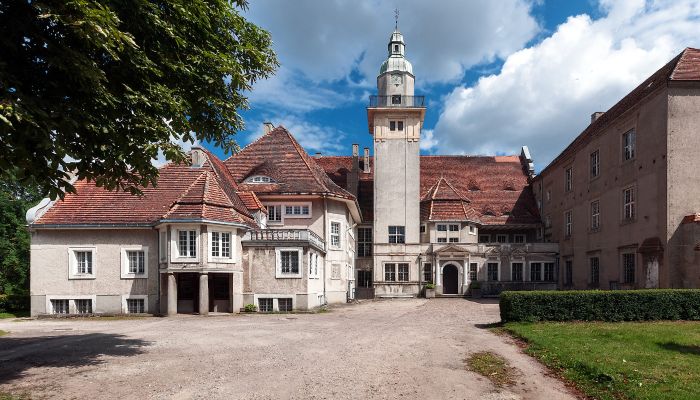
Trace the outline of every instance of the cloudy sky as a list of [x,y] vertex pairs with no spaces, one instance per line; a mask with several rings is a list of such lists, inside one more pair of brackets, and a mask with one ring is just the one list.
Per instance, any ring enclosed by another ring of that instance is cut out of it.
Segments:
[[428,105],[421,147],[424,154],[517,154],[522,145],[528,145],[540,170],[589,123],[592,111],[604,111],[686,47],[700,47],[700,0],[497,0],[398,0],[390,1],[368,0],[254,0],[245,17],[271,32],[281,66],[274,78],[258,83],[250,94],[251,110],[244,112],[247,129],[236,138],[242,146],[261,135],[263,120],[287,127],[310,153],[350,154],[352,142],[371,147],[366,118],[367,98],[376,91],[376,75],[386,55],[386,45],[394,24],[394,7],[400,8],[399,28],[405,37],[407,58],[413,63],[416,80],[416,94],[428,96]]

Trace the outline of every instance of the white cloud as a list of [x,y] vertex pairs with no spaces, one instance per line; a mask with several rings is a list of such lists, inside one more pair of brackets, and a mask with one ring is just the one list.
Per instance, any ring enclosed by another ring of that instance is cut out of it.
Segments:
[[428,151],[429,152],[435,148],[438,144],[438,140],[434,138],[434,130],[423,130],[422,133],[420,143],[420,150]]
[[[304,149],[311,155],[316,152],[331,154],[335,154],[349,150],[344,148],[343,141],[347,136],[346,133],[333,127],[323,126],[317,125],[291,114],[279,115],[265,116],[264,121],[271,121],[275,127],[282,126],[289,131]],[[252,128],[247,131],[251,132],[246,139],[248,143],[252,142],[263,135],[263,121],[259,121],[252,121],[247,125]]]
[[589,124],[591,112],[606,110],[647,77],[687,46],[697,47],[700,42],[697,35],[700,30],[700,1],[664,0],[653,1],[635,0],[603,0],[600,5],[606,16],[594,21],[587,14],[571,17],[550,36],[534,46],[520,50],[507,57],[500,73],[481,78],[473,87],[456,87],[446,98],[443,110],[436,125],[434,136],[439,141],[438,150],[444,153],[456,153],[465,152],[473,154],[518,153],[521,145],[529,145],[538,168],[542,168]]
[[[176,144],[180,146],[185,152],[189,152],[193,147],[199,145],[199,141],[195,139],[195,143],[181,140],[171,136],[171,142]],[[168,162],[163,154],[162,150],[159,150],[157,158],[152,159],[151,163],[156,167],[159,168],[166,164]]]

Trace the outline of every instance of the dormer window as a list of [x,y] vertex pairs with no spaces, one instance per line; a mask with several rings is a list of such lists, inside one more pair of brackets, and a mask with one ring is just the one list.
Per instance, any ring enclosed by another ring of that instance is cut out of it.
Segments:
[[246,183],[275,183],[275,180],[267,176],[260,175],[256,175],[250,177],[245,180]]
[[399,52],[399,45],[394,45],[394,52]]

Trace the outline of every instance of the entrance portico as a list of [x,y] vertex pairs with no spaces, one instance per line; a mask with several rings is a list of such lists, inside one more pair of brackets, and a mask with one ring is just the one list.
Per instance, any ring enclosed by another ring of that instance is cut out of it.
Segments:
[[175,315],[179,313],[191,313],[206,315],[210,312],[235,312],[236,308],[233,286],[234,279],[232,272],[218,272],[204,271],[188,272],[166,272],[161,275],[161,299],[166,306],[164,311],[168,315]]
[[469,283],[468,278],[469,276],[468,269],[470,254],[468,250],[462,247],[452,244],[437,249],[433,254],[437,267],[434,274],[437,295],[458,294],[466,294]]

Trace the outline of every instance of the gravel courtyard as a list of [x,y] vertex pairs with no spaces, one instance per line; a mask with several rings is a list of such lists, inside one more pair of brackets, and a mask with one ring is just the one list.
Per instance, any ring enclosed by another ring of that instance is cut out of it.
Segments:
[[[409,299],[377,301],[339,307],[320,314],[188,316],[123,320],[39,320],[19,322],[1,321],[0,329],[10,333],[0,338],[0,393],[28,394],[35,398],[91,399],[95,398],[202,399],[395,399],[575,399],[562,383],[551,377],[533,360],[523,354],[507,339],[493,334],[482,326],[498,320],[498,305],[492,301],[476,302],[460,299]],[[517,385],[498,389],[486,379],[465,369],[464,359],[471,353],[485,350],[492,351],[506,358],[518,372]]]

